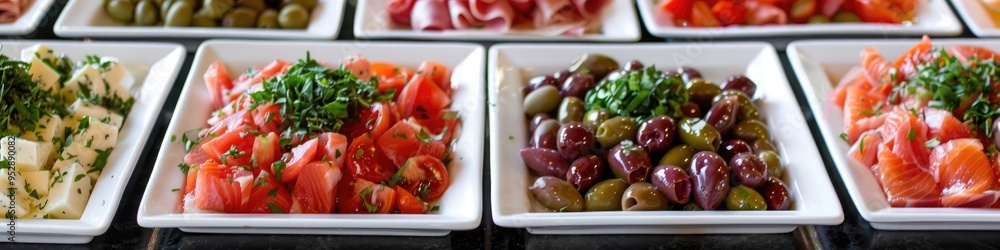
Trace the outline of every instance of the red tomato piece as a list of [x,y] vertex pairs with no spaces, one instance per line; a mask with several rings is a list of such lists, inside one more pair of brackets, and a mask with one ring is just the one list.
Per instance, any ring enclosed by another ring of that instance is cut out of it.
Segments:
[[211,159],[227,166],[250,166],[251,156],[254,142],[256,137],[249,134],[247,127],[240,127],[213,138],[201,147]]
[[915,14],[917,7],[917,1],[893,0],[854,0],[857,13],[864,22],[887,23],[900,23],[904,21],[911,20]]
[[424,214],[428,212],[430,208],[427,203],[419,199],[404,188],[400,186],[396,186],[395,191],[397,200],[396,203],[396,208],[397,212],[404,214]]
[[995,61],[1000,60],[1000,55],[993,51],[987,48],[982,47],[973,45],[953,45],[947,49],[948,53],[949,53],[959,59],[961,62],[966,63],[973,58],[977,58],[981,60],[987,60],[991,59]]
[[253,147],[252,156],[256,166],[252,166],[255,175],[258,175],[262,169],[272,169],[272,165],[280,154],[280,139],[276,133],[272,132],[265,135],[256,136]]
[[228,176],[227,175],[227,180],[231,179],[231,182],[238,183],[240,188],[241,194],[241,207],[245,207],[248,201],[250,196],[254,178],[254,174],[250,170],[245,167],[232,167]]
[[715,3],[712,8],[712,11],[715,16],[724,26],[746,24],[746,7],[742,3],[738,4],[731,0],[722,0]]
[[406,122],[402,122],[395,125],[379,138],[376,143],[380,151],[396,166],[401,166],[410,158],[417,155],[426,154],[439,158],[443,157],[446,146],[442,141],[434,139],[433,135],[429,134],[418,125]]
[[192,147],[190,152],[185,155],[184,160],[185,164],[192,165],[190,166],[200,165],[204,163],[210,159],[209,155],[201,147],[210,140],[202,140],[200,143]]
[[190,165],[186,174],[185,183],[182,193],[185,196],[192,195],[196,188],[197,180],[197,176],[200,169],[200,165]]
[[280,112],[281,106],[269,103],[261,105],[255,110],[251,112],[254,123],[259,130],[259,134],[266,134],[272,132],[281,132],[277,130],[282,126],[282,122]]
[[357,214],[370,213],[387,214],[395,210],[396,193],[393,188],[362,179],[353,179],[347,178],[351,180],[347,182],[340,188],[338,195],[338,212],[348,214]]
[[352,56],[345,57],[341,62],[341,67],[353,73],[353,75],[359,79],[366,80],[372,77],[373,73],[371,69],[371,65],[365,57],[356,55]]
[[328,132],[320,134],[317,138],[319,146],[319,150],[321,150],[322,156],[317,155],[318,158],[325,158],[332,161],[336,164],[335,167],[340,168],[344,166],[344,162],[346,158],[348,143],[348,138],[341,134]]
[[246,207],[248,213],[289,213],[292,203],[291,195],[284,186],[279,183],[270,173],[264,171],[255,179],[248,203]]
[[440,198],[448,187],[450,183],[449,175],[447,170],[440,160],[434,157],[425,155],[421,155],[410,158],[401,168],[402,178],[397,185],[405,188],[418,197],[420,197],[425,201],[431,202]]
[[209,66],[204,76],[204,79],[210,95],[212,99],[213,108],[218,109],[227,103],[224,97],[223,99],[223,94],[233,88],[233,83],[231,78],[221,61],[216,61]]
[[434,83],[428,79],[425,75],[418,74],[404,87],[396,104],[402,118],[417,117],[422,120],[440,115],[442,109],[446,108],[451,102],[451,98],[445,93]]
[[366,134],[353,139],[349,147],[347,153],[347,171],[352,178],[356,178],[365,179],[369,181],[379,183],[388,181],[395,171],[394,165],[386,159],[382,159],[386,157],[377,149],[371,136]]
[[341,172],[340,168],[334,167],[332,162],[328,161],[315,161],[304,166],[299,177],[296,181],[292,194],[293,203],[290,209],[290,213],[329,213],[333,212],[335,200],[337,183],[341,180]]
[[384,78],[393,77],[400,73],[400,68],[395,64],[388,62],[374,62],[369,65],[372,73],[380,78]]
[[283,183],[287,183],[296,179],[299,175],[303,167],[314,159],[318,149],[318,139],[311,139],[293,148],[289,154],[285,154],[282,159],[282,164],[276,164],[272,165],[272,172],[274,172],[277,180]]
[[700,1],[697,1],[693,3],[691,11],[690,20],[691,25],[695,27],[718,27],[722,26],[720,21],[714,16],[712,11],[708,4]]
[[367,109],[362,110],[358,115],[358,122],[346,123],[341,128],[340,132],[352,138],[355,138],[364,134],[368,133],[375,137],[381,136],[395,121],[395,118],[388,103],[374,103]]
[[450,95],[452,91],[451,84],[451,73],[450,69],[446,66],[440,63],[432,61],[426,60],[421,63],[421,64],[416,71],[428,76],[430,80],[434,82],[446,95]]
[[695,0],[662,0],[659,4],[659,9],[666,11],[672,15],[675,21],[686,21],[690,20],[692,6]]

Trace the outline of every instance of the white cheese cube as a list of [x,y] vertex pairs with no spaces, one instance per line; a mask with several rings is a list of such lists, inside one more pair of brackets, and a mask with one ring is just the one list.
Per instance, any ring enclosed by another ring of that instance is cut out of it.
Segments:
[[52,49],[47,46],[43,44],[38,44],[21,50],[21,61],[28,62],[33,58],[56,60],[57,58]]
[[89,103],[78,98],[68,109],[72,115],[63,121],[65,127],[73,129],[76,129],[80,120],[86,116],[100,120],[105,123],[120,129],[124,119],[121,115],[95,104]]
[[[15,217],[22,218],[26,216],[31,212],[32,200],[25,188],[25,179],[19,175],[10,176],[8,171],[0,171],[0,172],[7,177],[0,180],[0,203],[5,209],[9,209],[9,204],[10,206],[12,197],[14,200],[14,205]],[[13,186],[11,184],[10,177],[14,177]],[[9,190],[15,190],[12,194]]]
[[29,67],[28,72],[32,77],[32,79],[37,81],[41,89],[50,91],[52,93],[57,93],[61,90],[60,75],[57,71],[47,64],[43,62],[39,58],[33,57],[29,61]]
[[53,174],[50,180],[50,187],[49,194],[39,206],[42,213],[49,215],[50,218],[65,219],[79,219],[82,215],[85,209],[90,196],[92,184],[90,180],[82,166],[75,162],[57,169],[53,169]]
[[46,199],[42,199],[40,200],[35,200],[32,205],[31,211],[29,214],[22,218],[23,219],[47,219],[44,217],[46,217],[44,213],[43,213],[39,210],[36,208]]
[[[32,201],[30,197],[22,196],[14,196],[14,202],[15,206],[14,209],[14,214],[16,218],[24,218],[30,214],[32,205]],[[9,205],[11,202],[11,200],[7,193],[4,193],[4,195],[0,195],[0,204],[4,204],[3,206],[5,210],[9,209]]]
[[[95,82],[103,82],[103,79],[98,69],[92,66],[88,65],[74,71],[71,77],[64,83],[60,93],[64,101],[70,102],[76,99],[78,93],[81,93],[85,96],[92,96],[97,90],[94,89]],[[102,86],[100,90],[104,90]]]
[[122,90],[131,91],[135,84],[135,79],[126,69],[123,64],[119,62],[117,58],[111,57],[101,57],[102,64],[107,64],[107,68],[104,69],[103,74],[104,79],[110,84],[119,86]]
[[64,135],[64,130],[62,118],[59,115],[53,114],[52,115],[41,118],[33,131],[27,131],[23,133],[21,137],[29,140],[47,142],[52,142],[53,144],[57,144],[57,142],[53,141],[53,138],[61,142]]
[[[27,186],[31,189],[37,192],[37,196],[41,197],[49,194],[49,187],[50,171],[46,170],[40,171],[32,171],[22,172],[21,174]],[[30,196],[31,190],[28,190]]]
[[118,132],[116,127],[101,122],[101,121],[94,118],[89,118],[88,122],[78,124],[76,132],[74,132],[71,145],[81,144],[88,148],[95,150],[106,150],[114,147],[117,141]]
[[10,141],[14,142],[15,164],[16,169],[21,172],[28,171],[36,171],[47,168],[50,163],[48,159],[52,159],[53,147],[51,142],[39,142],[27,140],[20,138],[15,138],[12,140],[10,136],[2,138],[2,142],[8,146]]
[[104,167],[106,166],[108,156],[110,155],[111,150],[103,150],[99,151],[85,147],[85,145],[74,143],[64,149],[60,159],[53,165],[53,169],[63,167],[75,163],[79,163],[93,180],[96,181]]

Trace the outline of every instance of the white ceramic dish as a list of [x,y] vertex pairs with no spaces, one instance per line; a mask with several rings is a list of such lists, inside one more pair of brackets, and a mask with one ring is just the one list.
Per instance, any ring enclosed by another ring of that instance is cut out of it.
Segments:
[[979,37],[1000,37],[1000,28],[994,20],[989,11],[979,0],[951,0],[951,1],[959,15],[963,20],[972,33]]
[[80,220],[41,219],[20,219],[16,221],[16,242],[41,243],[67,243],[74,244],[87,243],[95,236],[103,234],[109,228],[124,190],[168,94],[174,83],[187,52],[179,45],[162,43],[104,42],[79,42],[32,40],[19,40],[17,41],[2,41],[3,46],[0,53],[19,59],[21,49],[40,43],[46,44],[57,54],[64,53],[74,60],[83,60],[86,55],[112,56],[118,58],[136,79],[141,80],[141,85],[133,90],[136,101],[118,136],[118,146],[109,157],[109,161],[96,183],[85,210]]
[[0,34],[5,35],[23,35],[28,34],[36,30],[43,18],[49,10],[54,1],[55,0],[35,0],[32,4],[15,22],[0,24]]
[[[834,86],[847,71],[860,64],[860,53],[865,48],[874,47],[887,59],[894,60],[919,42],[919,40],[896,40],[886,41],[864,40],[819,40],[813,41],[795,42],[789,46],[787,51],[790,62],[816,119],[820,131],[847,189],[861,216],[877,229],[892,230],[1000,230],[1000,211],[987,209],[949,208],[899,208],[890,206],[880,185],[869,168],[846,156],[850,147],[839,138],[843,125],[843,111],[829,101],[828,96],[833,90]],[[1000,52],[1000,41],[980,40],[938,39],[931,42],[936,46],[945,46],[953,44],[971,44],[984,46]]]
[[71,0],[66,6],[56,22],[54,29],[56,35],[64,37],[81,37],[85,38],[102,37],[125,38],[147,38],[151,37],[166,38],[230,38],[253,39],[287,39],[310,40],[328,40],[335,39],[340,29],[344,8],[344,0],[322,0],[313,10],[310,16],[310,24],[307,29],[297,30],[243,28],[204,28],[188,27],[178,28],[158,26],[147,27],[129,26],[122,26],[109,18],[102,8],[102,1],[90,0]]
[[641,31],[634,5],[630,1],[622,0],[614,0],[607,11],[602,27],[602,33],[592,34],[586,34],[582,36],[561,36],[529,31],[514,31],[506,33],[501,33],[486,31],[458,31],[454,30],[441,32],[423,32],[415,31],[407,27],[393,24],[385,10],[389,0],[358,0],[357,10],[355,15],[354,28],[354,35],[360,38],[391,38],[433,40],[476,40],[499,41],[617,41],[621,42],[638,41],[641,36]]
[[[489,77],[491,174],[492,212],[495,223],[500,226],[526,228],[534,234],[620,234],[631,233],[654,234],[763,233],[788,233],[799,225],[830,225],[842,223],[843,212],[805,121],[774,49],[769,43],[743,43],[679,44],[553,45],[496,45],[490,49]],[[658,68],[673,69],[682,65],[694,67],[710,80],[720,81],[733,74],[745,74],[757,83],[761,99],[757,104],[766,121],[786,167],[785,180],[795,201],[791,211],[707,211],[593,212],[559,213],[531,212],[528,188],[533,181],[519,154],[527,142],[521,90],[524,82],[531,77],[550,73],[568,67],[571,61],[584,53],[599,53],[608,55],[620,62],[635,59]]]
[[[138,225],[145,227],[161,227],[178,228],[187,232],[214,233],[348,234],[353,235],[401,235],[442,236],[453,230],[469,230],[477,227],[481,220],[484,112],[483,72],[485,60],[485,49],[479,45],[454,43],[432,44],[426,43],[324,42],[234,41],[214,40],[203,43],[197,53],[178,103],[174,117],[168,128],[155,166],[138,210]],[[222,61],[230,72],[242,72],[246,68],[264,65],[278,58],[293,62],[305,57],[307,50],[318,61],[336,62],[348,55],[360,54],[372,61],[387,61],[415,68],[424,60],[435,60],[454,69],[452,80],[455,89],[452,109],[458,110],[463,122],[460,139],[455,147],[457,156],[448,166],[451,185],[439,202],[439,213],[425,215],[275,214],[182,214],[178,207],[179,193],[171,191],[181,186],[185,177],[177,166],[185,154],[183,147],[180,143],[169,141],[169,137],[203,126],[212,111],[208,103],[210,99],[203,78],[208,65],[216,61]]]
[[702,40],[718,38],[761,37],[790,36],[828,35],[866,35],[873,36],[906,35],[918,36],[923,34],[938,36],[952,36],[959,35],[962,31],[962,25],[951,11],[947,3],[942,0],[929,0],[927,4],[917,15],[917,21],[911,25],[893,24],[847,23],[815,25],[798,25],[729,27],[723,28],[694,28],[676,27],[665,13],[656,8],[655,0],[637,0],[640,14],[645,25],[651,34],[658,37],[673,38],[688,37]]

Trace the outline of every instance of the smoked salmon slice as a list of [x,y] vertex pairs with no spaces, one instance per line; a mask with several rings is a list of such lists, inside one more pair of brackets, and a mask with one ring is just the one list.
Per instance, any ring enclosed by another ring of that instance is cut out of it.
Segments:
[[848,139],[851,143],[855,142],[864,132],[880,127],[884,121],[884,116],[880,115],[882,98],[872,95],[860,87],[850,86],[847,90],[844,113],[844,130],[847,135]]
[[937,139],[940,143],[945,143],[952,140],[962,138],[969,138],[973,136],[972,132],[967,125],[963,123],[952,115],[950,112],[944,110],[931,108],[927,108],[923,110],[924,121],[928,124],[930,131],[930,137]]
[[935,181],[933,176],[928,170],[920,168],[916,164],[906,163],[891,150],[891,143],[886,143],[880,147],[878,155],[878,164],[872,167],[873,172],[880,183],[891,206],[896,207],[929,207],[940,206],[940,189]]
[[931,169],[935,180],[942,185],[942,205],[951,207],[960,206],[985,207],[992,205],[997,199],[998,192],[994,191],[987,193],[990,189],[995,189],[996,177],[989,160],[983,151],[983,145],[976,139],[967,138],[952,140],[935,148],[930,155]]
[[861,137],[850,149],[848,154],[853,158],[857,160],[866,166],[873,166],[877,161],[877,157],[879,145],[881,145],[883,141],[881,133],[875,130],[871,130],[864,133]]

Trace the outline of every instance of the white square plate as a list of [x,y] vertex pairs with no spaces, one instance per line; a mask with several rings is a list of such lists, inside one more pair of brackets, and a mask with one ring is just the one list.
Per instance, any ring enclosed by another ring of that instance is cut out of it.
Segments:
[[0,24],[0,34],[7,35],[23,35],[28,34],[36,30],[43,18],[49,10],[54,1],[55,0],[35,0],[27,10],[22,13],[22,14],[15,22]]
[[360,38],[392,38],[434,40],[475,40],[498,41],[617,41],[624,42],[637,41],[642,37],[634,5],[628,0],[614,0],[607,11],[600,33],[594,34],[587,34],[580,36],[562,36],[533,31],[513,31],[502,33],[481,30],[465,31],[454,30],[439,32],[426,32],[414,31],[409,27],[393,24],[388,15],[385,7],[390,0],[358,0],[357,10],[355,15],[354,28],[354,35]]
[[676,27],[665,13],[656,8],[656,0],[636,0],[644,23],[651,34],[658,37],[675,38],[680,37],[719,38],[758,37],[825,35],[870,35],[874,36],[901,35],[919,36],[924,34],[938,36],[956,36],[962,32],[962,25],[944,0],[929,0],[922,10],[917,14],[916,22],[910,25],[896,24],[852,23],[820,24],[799,24],[764,26],[744,26],[717,28],[700,28]]
[[[828,97],[833,90],[834,86],[852,67],[860,65],[860,55],[862,50],[871,47],[876,48],[885,58],[894,60],[920,41],[908,38],[907,40],[824,40],[795,42],[789,46],[787,51],[790,62],[812,110],[820,131],[847,189],[861,216],[877,229],[890,230],[1000,230],[1000,211],[992,209],[948,208],[905,208],[891,207],[880,185],[870,170],[855,160],[847,157],[849,146],[839,138],[843,124],[843,111],[831,102]],[[1000,51],[1000,41],[993,40],[949,39],[931,40],[935,47],[957,44],[970,44],[984,46],[995,51]]]
[[[490,48],[488,91],[490,103],[491,171],[492,214],[497,225],[507,227],[526,227],[532,234],[623,234],[628,233],[659,234],[754,233],[788,233],[799,225],[830,225],[842,223],[843,212],[807,125],[793,94],[774,48],[768,43],[746,42],[739,43],[682,44],[546,45],[500,45]],[[744,74],[757,83],[760,100],[756,103],[773,137],[786,170],[785,181],[794,200],[792,211],[631,211],[556,213],[531,212],[528,188],[532,180],[518,152],[527,142],[521,90],[524,82],[534,76],[551,73],[569,66],[571,61],[584,53],[600,53],[610,56],[620,62],[636,59],[648,66],[654,65],[661,69],[673,69],[683,65],[696,68],[709,80],[720,81],[733,74]]]
[[972,33],[979,37],[1000,37],[1000,28],[988,9],[978,0],[951,0],[951,2]]
[[309,28],[298,30],[244,28],[216,28],[152,26],[148,27],[134,26],[124,26],[110,19],[101,6],[104,1],[96,0],[71,0],[66,6],[56,22],[54,29],[56,35],[64,37],[80,37],[87,38],[100,37],[129,38],[230,38],[324,40],[335,39],[338,34],[343,17],[344,5],[345,0],[320,0],[318,5],[311,11]]
[[187,52],[179,45],[162,43],[114,42],[83,42],[31,40],[1,41],[2,46],[0,53],[19,59],[21,49],[40,43],[48,45],[56,54],[65,54],[75,61],[83,60],[88,55],[110,56],[118,58],[129,71],[141,84],[132,91],[136,101],[119,134],[117,147],[109,157],[109,161],[97,181],[85,210],[80,220],[46,219],[19,219],[16,223],[16,242],[45,243],[87,243],[95,236],[103,234],[108,228],[114,216],[124,190],[164,102],[174,83]]
[[[138,225],[145,227],[160,227],[179,228],[184,232],[218,233],[346,234],[355,235],[401,235],[442,236],[453,230],[467,230],[476,228],[480,224],[482,209],[482,180],[485,98],[483,79],[485,58],[485,49],[480,45],[456,43],[426,43],[318,42],[244,41],[212,40],[202,44],[195,58],[172,120],[166,132],[161,149],[138,211]],[[386,61],[415,68],[424,60],[435,60],[453,69],[452,82],[455,89],[452,109],[457,110],[463,121],[461,135],[455,147],[456,158],[448,165],[451,184],[439,202],[440,210],[437,214],[415,215],[390,214],[384,215],[324,214],[182,214],[179,208],[180,194],[171,190],[182,186],[185,176],[177,167],[186,153],[179,142],[170,142],[169,137],[203,126],[213,111],[209,105],[210,99],[203,78],[208,66],[217,60],[223,62],[229,72],[242,72],[247,68],[264,65],[278,59],[294,62],[305,57],[308,51],[316,61],[336,62],[349,55],[359,54],[373,61]]]

